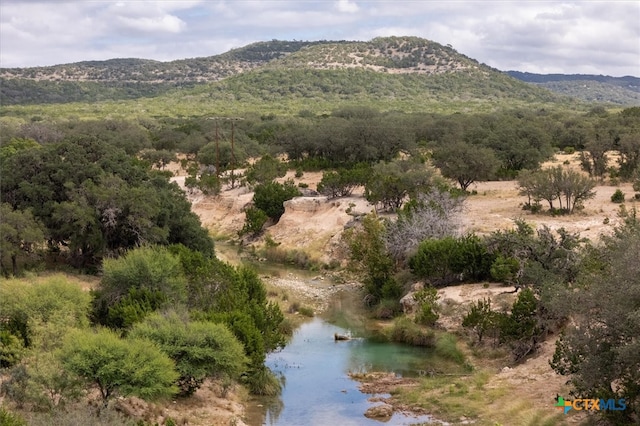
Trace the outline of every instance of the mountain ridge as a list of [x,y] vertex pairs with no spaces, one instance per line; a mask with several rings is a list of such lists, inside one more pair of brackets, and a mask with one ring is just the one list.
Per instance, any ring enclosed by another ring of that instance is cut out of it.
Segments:
[[[353,91],[357,82],[344,81],[345,88],[337,87],[334,81],[340,78],[323,73],[314,75],[311,71],[344,72],[344,79],[361,76],[346,71],[357,70],[375,73],[363,80],[374,86],[396,84],[381,75],[413,76],[399,84],[412,84],[408,91],[431,90],[436,93],[449,91],[452,96],[476,98],[499,99],[522,95],[524,99],[545,102],[553,101],[551,93],[555,92],[581,99],[574,93],[567,93],[542,84],[523,80],[524,73],[513,75],[488,66],[458,52],[450,46],[417,37],[376,37],[368,42],[354,41],[290,41],[274,40],[254,43],[214,56],[176,60],[167,62],[134,58],[115,58],[103,61],[87,61],[43,67],[17,68],[0,68],[0,95],[5,105],[136,99],[161,96],[173,90],[192,89],[209,85],[213,91],[238,84],[238,80],[217,88],[214,84],[240,78],[239,84],[244,84],[242,75],[260,73],[243,79],[258,84],[254,89],[270,98],[269,92],[287,96],[278,85],[278,78],[264,79],[266,71],[298,87],[298,82],[291,83],[286,72],[309,79],[300,83],[317,89],[311,96],[320,96],[328,90]],[[604,99],[615,104],[640,103],[624,92],[617,95],[622,101]],[[331,84],[327,86],[320,78],[330,78]],[[526,87],[515,82],[526,81]],[[465,93],[454,93],[462,87]],[[623,92],[625,87],[616,86]]]
[[606,103],[624,106],[629,105],[640,106],[640,78],[632,76],[614,77],[605,75],[583,74],[539,74],[516,71],[506,71],[507,74],[522,81],[539,86],[557,93],[590,102]]

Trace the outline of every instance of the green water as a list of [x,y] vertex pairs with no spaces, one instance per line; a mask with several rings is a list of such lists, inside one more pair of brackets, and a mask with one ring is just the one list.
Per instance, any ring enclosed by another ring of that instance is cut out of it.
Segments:
[[[380,421],[369,419],[363,416],[367,409],[380,403],[368,401],[373,397],[386,397],[390,395],[373,395],[360,392],[358,382],[350,378],[349,373],[391,372],[404,377],[413,377],[428,369],[434,358],[433,350],[380,341],[363,309],[360,295],[346,290],[334,296],[323,318],[313,318],[299,327],[286,347],[267,356],[266,364],[274,373],[282,378],[284,384],[282,394],[276,398],[255,398],[247,408],[246,423],[252,426],[264,425],[277,426],[312,426],[337,425],[341,426],[382,425]],[[302,277],[301,285],[306,285],[304,279],[313,273],[271,264],[254,264],[259,273]],[[433,421],[429,416],[416,417],[396,412],[392,418],[383,424],[390,426],[421,424]],[[237,248],[217,244],[217,251],[226,250],[225,257],[230,260],[237,256]],[[334,333],[351,335],[352,339],[345,341],[335,341]]]
[[[375,343],[363,338],[356,338],[346,341],[334,341],[334,333],[347,333],[349,330],[331,324],[320,318],[316,318],[300,326],[290,343],[282,350],[268,355],[266,363],[275,373],[284,377],[284,390],[278,399],[256,399],[250,410],[249,425],[380,425],[379,421],[366,418],[364,414],[368,408],[378,404],[367,401],[370,397],[387,395],[372,395],[362,393],[358,388],[359,383],[349,377],[349,372],[387,371],[401,375],[409,373],[413,374],[419,369],[424,368],[430,356],[429,350],[387,343]],[[429,422],[429,416],[416,417],[396,412],[386,425],[406,425]]]

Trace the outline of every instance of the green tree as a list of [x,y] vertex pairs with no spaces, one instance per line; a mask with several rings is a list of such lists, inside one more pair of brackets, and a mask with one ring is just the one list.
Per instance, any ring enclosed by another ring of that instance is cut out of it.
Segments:
[[632,107],[624,110],[617,116],[617,124],[615,141],[614,145],[619,154],[618,162],[620,176],[626,179],[632,178],[634,172],[640,165],[640,107]]
[[140,152],[141,158],[148,161],[155,166],[160,169],[164,170],[166,166],[173,161],[177,161],[176,153],[165,149],[155,150],[157,149],[147,149]]
[[365,186],[365,197],[370,203],[377,204],[381,204],[384,209],[398,209],[407,198],[421,192],[426,193],[436,184],[435,173],[433,168],[417,159],[410,159],[394,160],[387,163],[382,162],[375,165],[371,175]]
[[491,266],[490,273],[492,278],[497,281],[507,284],[513,284],[516,280],[521,269],[519,260],[513,257],[506,257],[500,254],[499,254]]
[[606,172],[609,158],[607,153],[612,149],[613,142],[610,137],[605,121],[601,121],[596,123],[592,123],[590,127],[588,140],[585,143],[584,149],[580,154],[581,168],[591,176],[597,178],[602,178]]
[[287,165],[278,159],[266,154],[253,164],[248,167],[245,173],[245,178],[249,184],[263,184],[271,182],[277,178],[284,177],[287,170]]
[[[543,226],[536,231],[524,221],[517,220],[515,229],[495,231],[483,239],[488,251],[494,255],[496,260],[491,264],[491,269],[500,276],[511,279],[511,283],[517,287],[525,286],[533,288],[538,294],[544,284],[552,282],[568,283],[574,280],[580,268],[581,255],[585,240],[580,238],[578,234],[572,234],[561,228],[555,231]],[[516,261],[518,266],[516,270]]]
[[384,300],[391,300],[397,302],[403,289],[394,279],[395,267],[392,258],[387,251],[384,239],[385,227],[381,220],[374,214],[369,214],[364,218],[361,229],[351,229],[346,231],[343,237],[347,242],[350,252],[350,266],[365,276],[364,281],[366,294],[366,300],[369,305],[375,305]]
[[496,312],[491,309],[491,301],[489,297],[485,299],[479,300],[472,304],[469,310],[463,319],[462,324],[463,327],[472,329],[475,333],[478,339],[478,343],[481,343],[484,336],[489,332],[497,330],[499,323],[499,317]]
[[334,171],[324,171],[322,178],[317,187],[318,192],[330,198],[350,196],[354,189],[359,186],[364,186],[368,180],[371,170],[370,166],[366,164],[357,164],[350,168],[341,168]]
[[166,172],[150,170],[148,164],[113,147],[88,138],[47,145],[37,149],[23,149],[8,158],[5,165],[13,172],[0,180],[0,190],[4,200],[15,209],[24,210],[31,209],[35,218],[44,223],[50,249],[59,251],[78,267],[95,269],[105,255],[118,255],[124,250],[143,244],[165,244],[180,243],[213,254],[213,244],[178,185],[170,182]]
[[84,291],[77,285],[69,282],[64,277],[54,276],[41,283],[26,283],[22,280],[0,280],[0,316],[4,319],[0,324],[0,331],[6,332],[18,338],[22,347],[29,348],[35,346],[41,349],[54,349],[69,328],[84,327],[88,326],[88,316],[91,298],[88,292]]
[[149,132],[143,127],[136,122],[120,119],[101,119],[97,120],[69,120],[61,127],[65,134],[65,140],[93,140],[97,143],[104,146],[121,149],[129,155],[135,155],[145,148],[150,148],[151,144]]
[[490,273],[490,267],[494,259],[494,255],[488,252],[486,245],[479,237],[471,234],[463,237],[446,237],[439,239],[427,239],[420,244],[416,253],[410,258],[409,263],[411,269],[415,274],[429,280],[436,285],[446,285],[452,282],[471,279],[478,280],[487,278]]
[[11,138],[8,143],[3,143],[0,147],[0,168],[5,170],[4,165],[8,159],[17,153],[23,150],[32,149],[36,149],[41,146],[36,141],[32,139],[18,138]]
[[154,247],[144,247],[132,250],[122,257],[117,259],[105,259],[103,263],[103,276],[99,286],[95,293],[95,298],[93,302],[93,319],[98,323],[115,328],[129,328],[134,322],[142,320],[147,314],[167,305],[178,306],[186,304],[187,300],[187,284],[179,258],[171,253],[165,247],[156,246]]
[[467,133],[465,136],[470,142],[474,141],[493,150],[501,163],[500,168],[497,173],[500,177],[511,177],[516,175],[518,171],[525,169],[537,169],[542,162],[553,154],[550,136],[545,129],[546,126],[539,122],[541,118],[519,111],[515,111],[502,114],[494,114],[485,116],[480,128],[475,130],[477,135]]
[[216,142],[211,142],[200,148],[197,154],[197,159],[200,164],[207,166],[220,167],[220,169],[216,172],[219,174],[224,170],[229,170],[237,167],[246,160],[247,155],[243,148],[234,143],[233,150],[229,141],[220,141],[216,147]]
[[144,399],[154,399],[175,394],[177,390],[174,384],[178,377],[173,361],[151,342],[147,340],[131,339],[123,340],[114,332],[104,329],[93,331],[74,331],[66,338],[60,353],[62,364],[67,371],[77,375],[98,388],[104,404],[116,396],[137,396]]
[[640,342],[637,337],[639,327],[640,299],[640,274],[638,270],[638,254],[640,250],[640,231],[637,220],[632,217],[624,227],[618,229],[614,236],[605,238],[603,244],[593,251],[583,264],[582,272],[573,288],[561,295],[568,309],[563,313],[571,316],[572,320],[558,342],[551,364],[555,371],[568,376],[576,397],[614,399],[625,398],[627,409],[621,412],[600,411],[601,416],[610,417],[615,424],[630,424],[638,421],[640,413],[640,364]]
[[512,306],[509,314],[499,314],[499,323],[500,341],[508,343],[511,347],[512,355],[515,361],[520,361],[537,350],[546,330],[544,323],[544,311],[542,303],[540,302],[531,288],[526,288],[520,292],[516,300]]
[[239,233],[242,235],[251,234],[249,235],[255,236],[260,234],[265,224],[269,218],[265,212],[260,209],[254,207],[250,207],[245,210],[245,223],[243,227]]
[[267,293],[263,283],[254,270],[245,267],[235,268],[217,259],[204,257],[201,253],[190,250],[183,246],[174,246],[170,249],[179,257],[188,280],[188,305],[193,319],[225,324],[243,345],[246,354],[250,360],[247,379],[254,391],[261,393],[280,389],[280,384],[264,366],[265,354],[284,345],[288,335],[284,326],[284,317],[278,305],[267,300]]
[[594,197],[595,193],[594,189],[596,182],[592,179],[576,171],[565,169],[561,166],[552,167],[552,168],[523,173],[518,179],[518,184],[520,189],[520,193],[527,196],[530,201],[546,200],[549,204],[550,211],[555,211],[554,205],[554,201],[558,201],[560,210],[569,213],[573,213],[576,206],[584,201]]
[[433,287],[428,287],[417,292],[413,296],[418,305],[418,310],[416,314],[415,321],[420,324],[430,326],[434,326],[440,316],[439,313],[439,308],[438,301],[439,297],[437,289]]
[[[32,258],[36,256],[38,246],[44,242],[44,228],[42,224],[36,220],[30,211],[13,210],[10,205],[3,202],[0,206],[0,269],[5,276],[18,274],[18,259],[20,255],[26,258]],[[7,268],[7,258],[10,262],[11,268]]]
[[299,191],[293,182],[289,180],[283,184],[275,182],[269,182],[255,187],[254,192],[253,201],[255,207],[263,211],[270,218],[277,222],[285,211],[284,202],[300,195]]
[[224,325],[207,322],[189,322],[182,319],[175,313],[165,315],[152,314],[141,323],[136,324],[129,333],[129,338],[149,339],[157,344],[159,348],[175,362],[177,371],[180,375],[177,383],[182,395],[190,395],[198,389],[206,378],[217,378],[226,377],[237,380],[246,369],[247,359],[242,345],[230,331]]
[[[201,173],[199,179],[197,179],[197,187],[201,190],[203,194],[208,195],[219,195],[222,187],[222,180],[216,174],[206,171]],[[185,179],[185,186],[187,183]]]
[[499,166],[499,162],[492,149],[463,142],[451,143],[436,148],[433,153],[434,162],[435,166],[439,168],[443,176],[457,181],[463,191],[466,191],[471,184],[477,181],[486,181],[493,177]]
[[64,370],[56,352],[42,351],[32,351],[31,355],[20,364],[9,370],[7,380],[3,381],[0,391],[19,406],[29,403],[35,410],[48,411],[65,407],[67,403],[78,400],[83,393],[81,380],[74,374]]

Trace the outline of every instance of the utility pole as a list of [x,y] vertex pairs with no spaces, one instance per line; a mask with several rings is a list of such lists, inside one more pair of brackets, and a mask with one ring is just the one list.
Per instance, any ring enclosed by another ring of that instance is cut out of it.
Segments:
[[231,188],[235,188],[235,178],[234,171],[236,162],[235,151],[235,121],[242,120],[244,118],[236,117],[209,117],[208,120],[215,120],[215,131],[216,153],[216,176],[220,177],[220,161],[219,138],[219,126],[218,122],[221,120],[231,121],[231,174],[230,172],[231,180]]
[[216,119],[215,124],[215,133],[216,153],[216,177],[219,177],[220,173],[220,158],[219,143],[218,122]]

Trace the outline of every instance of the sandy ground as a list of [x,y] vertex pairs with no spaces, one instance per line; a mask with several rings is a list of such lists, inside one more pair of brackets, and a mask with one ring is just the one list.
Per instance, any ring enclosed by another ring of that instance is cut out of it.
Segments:
[[[486,234],[498,229],[513,228],[515,219],[523,219],[535,227],[547,226],[553,229],[564,228],[568,231],[578,233],[583,237],[595,240],[603,233],[609,233],[620,220],[618,216],[620,205],[611,202],[611,196],[618,188],[627,196],[626,208],[630,209],[638,204],[633,198],[634,192],[630,183],[624,183],[616,186],[608,185],[599,185],[595,188],[596,196],[584,203],[584,208],[571,215],[554,217],[548,214],[533,214],[521,209],[527,198],[518,194],[517,181],[496,181],[473,184],[469,189],[478,193],[468,197],[462,219],[462,231]],[[266,232],[284,248],[303,249],[325,261],[337,257],[336,247],[343,229],[355,216],[373,211],[373,207],[363,197],[361,191],[355,191],[353,196],[330,200],[321,196],[298,197],[285,203],[285,213],[277,224],[268,228]],[[251,203],[253,193],[245,187],[224,190],[217,196],[204,196],[199,192],[188,194],[194,210],[214,235],[236,238],[244,223],[244,208]],[[303,183],[314,191],[322,176],[322,172],[307,172],[300,178],[296,178],[291,170],[283,179],[293,179],[296,184]],[[544,166],[562,165],[566,160],[571,163],[565,167],[577,169],[578,154],[567,155],[559,154]],[[184,172],[173,164],[170,170],[179,175],[173,179],[180,184],[184,185]]]
[[207,380],[193,395],[187,398],[179,398],[164,404],[149,403],[135,397],[121,398],[116,401],[115,408],[132,418],[143,419],[151,424],[165,424],[168,419],[173,420],[176,425],[203,426],[246,426],[243,420],[245,409],[243,405],[244,392],[238,393],[239,387],[235,385],[225,393],[219,383]]

